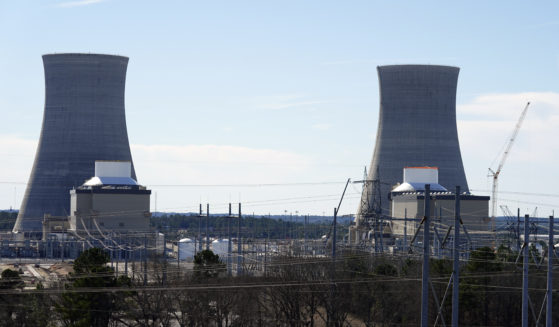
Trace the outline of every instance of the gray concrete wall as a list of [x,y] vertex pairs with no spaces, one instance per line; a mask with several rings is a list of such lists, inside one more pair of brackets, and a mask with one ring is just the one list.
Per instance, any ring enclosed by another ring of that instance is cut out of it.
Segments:
[[76,193],[72,194],[72,207],[77,208],[70,218],[70,229],[78,232],[81,234],[86,234],[82,222],[82,220],[89,232],[93,234],[98,232],[97,227],[92,219],[96,221],[103,233],[108,232],[144,232],[149,230],[150,194],[128,194],[124,191],[121,193],[111,193],[107,194],[99,193]]
[[[45,104],[41,134],[31,174],[14,230],[22,232],[41,231],[42,216],[47,213],[56,216],[70,216],[70,190],[83,184],[85,180],[94,176],[94,160],[132,160],[129,145],[125,117],[124,97],[126,73],[128,58],[119,56],[90,54],[55,54],[43,56],[45,75]],[[134,168],[131,176],[135,178]]]
[[[392,186],[403,181],[403,168],[409,166],[434,166],[439,168],[439,184],[453,191],[458,184],[464,192],[469,192],[461,156],[456,123],[456,91],[459,68],[455,67],[424,65],[395,65],[377,67],[380,91],[380,103],[378,127],[375,148],[367,179],[381,181],[381,192],[384,215],[389,211],[387,198]],[[363,193],[363,197],[371,197],[373,192],[370,188]],[[357,216],[361,215],[360,207]]]
[[93,205],[92,209],[96,211],[109,213],[113,212],[120,213],[124,215],[136,215],[140,212],[149,212],[150,208],[149,197],[150,199],[150,194],[100,194],[94,193],[92,201]]
[[[473,199],[465,200],[461,200],[461,218],[469,233],[486,233],[490,232],[490,218],[488,217],[489,197],[476,197]],[[395,218],[404,218],[406,208],[407,210],[407,218],[422,219],[424,215],[424,200],[422,195],[419,199],[417,195],[401,195],[394,197],[392,203],[392,216]],[[430,215],[434,224],[437,224],[439,231],[444,227],[454,226],[454,216],[455,200],[450,197],[443,199],[437,199],[431,200],[430,207]],[[393,223],[393,231],[395,235],[404,235],[404,222],[396,219]],[[407,234],[410,238],[420,222],[413,222],[407,221]]]

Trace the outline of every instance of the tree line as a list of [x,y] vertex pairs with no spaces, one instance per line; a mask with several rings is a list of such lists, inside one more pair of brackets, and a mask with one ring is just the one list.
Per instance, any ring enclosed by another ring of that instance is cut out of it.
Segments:
[[17,211],[13,211],[9,210],[11,211],[0,211],[0,230],[12,230],[14,225],[17,218],[18,213]]
[[[146,280],[142,273],[131,276],[115,275],[106,253],[96,248],[85,251],[74,263],[74,271],[60,284],[46,288],[39,284],[35,291],[21,291],[22,284],[18,272],[4,269],[0,283],[0,326],[246,326],[392,326],[417,325],[420,319],[421,277],[421,260],[408,256],[372,254],[368,252],[346,251],[341,253],[335,263],[329,258],[275,257],[264,273],[230,277],[221,259],[208,249],[196,255],[192,269],[156,259],[150,261]],[[520,323],[521,288],[522,272],[514,253],[504,246],[495,251],[489,248],[482,248],[471,252],[468,260],[462,263],[460,285],[460,325],[510,326]],[[432,259],[431,266],[432,286],[430,304],[430,322],[451,324],[451,301],[448,295],[439,314],[436,304],[442,301],[452,269],[452,261]],[[538,265],[538,257],[531,256],[530,294],[534,315],[538,315],[545,291],[545,269]],[[559,310],[553,313],[553,321],[559,321]],[[531,325],[536,321],[531,317]]]
[[[310,239],[316,239],[328,233],[332,224],[329,222],[316,222],[304,224],[303,220],[303,216],[296,216],[292,218],[280,219],[274,219],[264,216],[251,216],[242,216],[241,231],[242,237],[247,238],[294,239],[299,239],[304,237],[304,233]],[[236,238],[238,219],[224,216],[210,216],[209,219],[205,216],[181,214],[171,214],[151,218],[151,225],[153,228],[166,233],[169,239],[178,238],[181,231],[183,236],[192,237],[196,236],[200,226],[202,233],[205,233],[206,221],[208,219],[208,225],[211,234],[217,237],[227,238],[228,228],[230,223],[232,236]]]

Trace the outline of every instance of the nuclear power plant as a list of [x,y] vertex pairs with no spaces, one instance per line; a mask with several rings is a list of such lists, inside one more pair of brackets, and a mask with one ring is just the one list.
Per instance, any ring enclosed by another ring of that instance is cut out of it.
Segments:
[[375,148],[360,206],[357,215],[357,221],[362,220],[362,216],[369,212],[374,203],[379,203],[383,214],[389,214],[388,196],[393,186],[402,182],[402,172],[405,167],[432,166],[438,168],[440,184],[450,190],[457,186],[468,193],[468,186],[462,162],[456,124],[456,93],[459,68],[455,67],[430,65],[394,65],[377,67],[380,93],[379,118]]
[[[355,220],[356,230],[362,230],[352,237],[356,242],[372,225],[376,225],[377,233],[384,233],[384,221],[379,228],[378,218],[394,216],[391,193],[395,187],[404,182],[403,177],[404,169],[410,167],[434,167],[435,176],[418,182],[425,184],[430,182],[438,187],[437,191],[444,192],[453,191],[458,185],[465,194],[470,194],[462,161],[456,123],[456,97],[459,68],[455,67],[432,65],[392,65],[377,67],[380,93],[380,103],[377,136],[372,161],[364,182],[360,203]],[[487,218],[488,197],[474,198],[484,203],[475,219]],[[411,188],[406,192],[416,192],[422,189]]]
[[[66,217],[70,215],[70,190],[79,187],[95,173],[95,161],[107,160],[132,162],[125,118],[125,86],[128,57],[94,54],[69,53],[43,55],[45,78],[45,105],[41,133],[31,174],[13,231],[17,232],[32,233],[41,232],[43,219],[46,215],[53,217]],[[131,164],[131,178],[136,179],[133,164]]]
[[[49,257],[74,257],[86,247],[99,246],[110,249],[112,257],[124,255],[131,259],[147,254],[135,250],[149,247],[166,253],[165,235],[151,229],[150,190],[137,182],[130,150],[126,125],[124,97],[128,57],[111,55],[70,53],[44,55],[45,87],[45,104],[41,134],[30,178],[13,231],[14,242],[5,247],[9,253],[36,253],[29,255]],[[386,244],[394,251],[407,248],[410,235],[420,227],[426,189],[430,189],[433,201],[432,212],[441,228],[453,221],[442,213],[453,211],[453,191],[458,185],[462,191],[464,228],[468,227],[471,235],[487,233],[488,198],[470,195],[461,156],[456,121],[456,96],[459,67],[425,65],[396,65],[378,67],[380,102],[377,136],[372,160],[368,173],[364,178],[360,205],[347,235],[347,244],[383,251]],[[180,249],[184,240],[191,240],[199,252],[204,239],[208,249],[211,240],[208,226],[209,204],[206,211],[206,230],[202,236],[200,220],[197,232],[191,229],[184,232],[192,238],[177,238],[177,259],[181,260]],[[232,233],[228,225],[227,237],[219,236],[213,244],[214,250],[227,256],[230,268]],[[291,251],[300,246],[302,253],[307,253],[306,235],[302,243],[278,243]],[[241,231],[241,207],[239,202],[236,248],[242,252]],[[325,234],[326,243],[311,251],[319,255],[331,242]],[[183,249],[182,259],[193,257]],[[228,244],[227,252],[222,247],[225,239]],[[235,218],[230,209],[227,217]],[[203,217],[201,204],[199,218]],[[120,253],[125,249],[131,254]],[[254,247],[255,254],[261,250]]]

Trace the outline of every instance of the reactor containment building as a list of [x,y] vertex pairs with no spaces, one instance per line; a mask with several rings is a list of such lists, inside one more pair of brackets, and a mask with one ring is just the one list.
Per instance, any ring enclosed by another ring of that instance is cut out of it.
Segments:
[[405,167],[416,167],[429,166],[438,168],[438,183],[449,190],[454,190],[455,186],[460,186],[462,191],[469,193],[467,182],[462,161],[457,131],[456,114],[456,93],[459,68],[435,65],[391,65],[377,67],[380,93],[380,107],[375,149],[369,171],[364,183],[363,191],[355,222],[357,226],[370,215],[390,215],[391,207],[389,201],[389,195],[395,185],[402,182],[402,172]]
[[[13,232],[40,233],[44,216],[70,216],[70,190],[79,187],[90,177],[95,167],[95,161],[103,160],[132,162],[125,119],[125,83],[128,58],[123,56],[75,53],[43,55],[45,78],[45,103],[41,134],[32,170]],[[131,170],[131,178],[136,179],[133,164]]]

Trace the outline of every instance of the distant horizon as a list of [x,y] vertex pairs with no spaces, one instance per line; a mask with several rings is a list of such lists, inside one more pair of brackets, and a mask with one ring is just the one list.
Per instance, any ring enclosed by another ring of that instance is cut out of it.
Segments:
[[[316,217],[321,218],[333,218],[333,215],[317,215],[295,214],[264,214],[248,213],[244,213],[242,217],[260,217],[264,218],[269,217],[304,217],[306,216],[314,218]],[[160,215],[158,216],[176,214],[180,215],[198,215],[199,213],[195,211],[181,212],[157,211],[158,212],[151,211],[152,215],[155,214]],[[224,216],[228,216],[228,212],[219,212],[215,213],[210,213],[210,217],[215,216],[223,217]],[[550,216],[533,216],[529,215],[531,219],[549,220]],[[345,215],[336,216],[340,219],[350,218],[354,218],[355,214],[343,214]],[[0,209],[0,212],[18,212],[20,209]],[[495,219],[502,220],[506,219],[510,216],[498,215]],[[559,219],[559,217],[553,216],[554,220]],[[206,216],[206,212],[203,212],[202,216]],[[233,212],[233,216],[237,216],[237,213]],[[523,219],[525,215],[521,215],[520,218]],[[518,216],[513,216],[514,219]],[[414,218],[409,218],[410,221]]]

